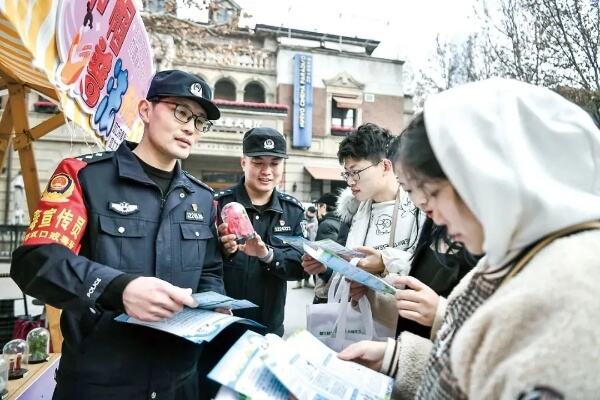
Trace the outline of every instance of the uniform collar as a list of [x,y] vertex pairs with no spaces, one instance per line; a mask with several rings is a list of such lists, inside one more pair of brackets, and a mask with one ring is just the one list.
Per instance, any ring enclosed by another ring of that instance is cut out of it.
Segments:
[[[131,179],[138,182],[156,186],[156,183],[146,174],[135,155],[134,155],[132,151],[137,145],[135,142],[124,141],[115,152],[115,156],[117,161],[117,167],[119,175],[122,178]],[[188,179],[183,172],[179,160],[175,165],[174,173],[171,185],[171,188],[179,187],[183,187],[189,192],[193,192],[194,190]]]
[[[241,180],[234,188],[234,191],[236,200],[242,204],[246,208],[256,209],[252,203],[246,190],[245,185],[245,179],[243,176]],[[284,213],[279,199],[279,192],[275,188],[265,210],[271,210],[280,213]]]

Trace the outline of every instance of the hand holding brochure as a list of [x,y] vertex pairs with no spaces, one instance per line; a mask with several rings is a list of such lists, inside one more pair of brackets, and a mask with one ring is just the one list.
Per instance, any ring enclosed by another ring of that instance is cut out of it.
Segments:
[[342,258],[321,248],[315,249],[305,243],[304,247],[304,251],[309,255],[333,270],[351,280],[364,285],[372,289],[377,292],[395,294],[396,292],[396,288],[378,277],[356,266]]
[[228,326],[236,322],[243,323],[251,326],[260,327],[264,327],[255,321],[212,311],[211,310],[217,308],[223,308],[236,309],[254,307],[258,306],[246,300],[236,300],[226,296],[213,292],[204,292],[192,295],[198,304],[196,308],[185,308],[180,312],[168,319],[156,322],[141,321],[126,314],[122,314],[115,318],[116,321],[149,327],[179,336],[185,339],[199,344],[205,342],[209,342]]
[[[334,400],[390,400],[393,383],[391,378],[355,363],[339,360],[337,355],[306,331],[302,331],[293,335],[286,341],[277,336],[269,334],[264,337],[253,332],[246,332],[230,349],[208,376],[216,381],[248,398],[275,400],[284,400],[293,397],[299,400],[329,399]],[[231,399],[231,392],[223,391],[228,393]]]

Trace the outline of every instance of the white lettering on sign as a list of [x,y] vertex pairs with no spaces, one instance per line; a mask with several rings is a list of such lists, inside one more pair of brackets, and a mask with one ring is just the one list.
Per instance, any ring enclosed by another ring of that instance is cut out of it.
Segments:
[[255,128],[262,127],[262,121],[258,120],[237,118],[226,117],[215,121],[215,126],[218,127],[236,128],[249,129]]
[[300,128],[305,128],[306,104],[306,89],[307,67],[306,56],[300,56],[299,75],[299,81],[300,85],[299,90],[299,119],[298,123]]

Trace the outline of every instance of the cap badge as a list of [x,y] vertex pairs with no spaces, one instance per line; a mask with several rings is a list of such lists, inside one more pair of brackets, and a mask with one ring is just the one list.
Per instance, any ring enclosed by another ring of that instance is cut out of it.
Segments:
[[264,141],[264,149],[269,150],[270,150],[274,149],[275,145],[273,141],[274,140],[268,139]]
[[200,83],[193,83],[190,88],[190,92],[195,96],[199,97],[203,97],[202,94],[203,94],[202,87]]

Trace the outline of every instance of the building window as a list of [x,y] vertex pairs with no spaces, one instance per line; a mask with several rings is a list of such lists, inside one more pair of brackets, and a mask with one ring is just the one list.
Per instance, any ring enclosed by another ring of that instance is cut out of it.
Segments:
[[345,135],[351,131],[356,127],[358,106],[360,106],[361,102],[357,97],[343,97],[334,95],[331,102],[331,133],[334,135]]
[[263,87],[259,83],[253,82],[245,86],[244,92],[244,102],[265,103],[265,91]]
[[311,201],[316,201],[323,193],[323,181],[317,179],[311,178],[311,191],[310,195],[311,197]]
[[165,11],[165,0],[147,0],[146,3],[146,7],[147,11],[152,12],[160,12]]
[[235,101],[236,99],[236,89],[234,83],[227,79],[221,79],[215,84],[214,97],[216,99]]

